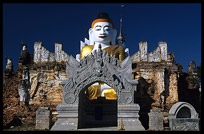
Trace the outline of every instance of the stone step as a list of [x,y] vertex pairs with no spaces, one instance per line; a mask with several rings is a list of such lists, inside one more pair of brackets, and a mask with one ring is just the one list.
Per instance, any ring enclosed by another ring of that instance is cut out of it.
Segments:
[[121,131],[123,130],[119,130],[118,127],[97,127],[93,128],[87,128],[77,129],[77,131]]
[[164,127],[164,131],[170,131],[170,128],[168,127]]

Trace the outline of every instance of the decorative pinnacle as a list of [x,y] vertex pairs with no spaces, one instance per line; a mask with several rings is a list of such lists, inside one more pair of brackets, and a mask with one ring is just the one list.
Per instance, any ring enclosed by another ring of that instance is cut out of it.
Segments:
[[125,41],[122,31],[122,7],[124,7],[124,5],[121,5],[121,6],[120,10],[121,8],[120,13],[120,31],[119,35],[117,39],[123,41],[121,43],[125,42]]
[[123,34],[122,33],[122,17],[121,15],[120,22],[120,33],[118,38],[124,38]]
[[6,60],[9,59],[10,59],[6,54],[6,58],[5,56]]
[[21,45],[24,46],[26,44],[22,41],[21,40]]

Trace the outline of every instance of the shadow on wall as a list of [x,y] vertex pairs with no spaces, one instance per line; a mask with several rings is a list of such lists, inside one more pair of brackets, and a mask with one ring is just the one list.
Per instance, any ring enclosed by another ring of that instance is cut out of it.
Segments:
[[147,92],[148,88],[149,88],[149,84],[148,83],[144,78],[140,77],[138,81],[137,92],[136,90],[135,96],[136,94],[135,98],[134,103],[138,103],[140,106],[139,117],[140,115],[139,119],[141,122],[143,126],[146,130],[149,128],[149,118],[148,113],[150,112],[151,106],[151,105],[154,101]]
[[201,94],[199,90],[199,84],[196,78],[191,75],[188,74],[188,73],[185,73],[181,74],[178,80],[178,97],[179,101],[186,102],[190,103],[196,110],[199,115],[199,119],[201,116]]
[[15,115],[14,115],[13,119],[10,123],[9,122],[5,128],[8,129],[12,126],[21,126],[22,124],[21,120]]

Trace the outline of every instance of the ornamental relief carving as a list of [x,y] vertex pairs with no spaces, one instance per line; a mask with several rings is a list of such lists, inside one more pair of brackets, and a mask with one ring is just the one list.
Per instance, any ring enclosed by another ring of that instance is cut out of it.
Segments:
[[[66,70],[68,78],[67,83],[64,85],[63,90],[63,103],[68,104],[78,104],[79,94],[84,88],[89,86],[96,82],[103,82],[110,86],[116,91],[118,98],[118,102],[121,103],[132,103],[134,99],[132,94],[135,89],[137,83],[136,80],[128,80],[126,79],[131,77],[127,76],[124,76],[131,74],[127,72],[129,72],[131,68],[131,66],[125,64],[129,63],[130,57],[126,57],[129,58],[124,61],[127,63],[120,62],[117,58],[109,56],[104,50],[103,53],[99,50],[98,52],[94,51],[94,55],[92,54],[80,60],[80,62],[76,61],[71,55],[68,60]],[[135,81],[134,83],[130,83],[129,81]]]

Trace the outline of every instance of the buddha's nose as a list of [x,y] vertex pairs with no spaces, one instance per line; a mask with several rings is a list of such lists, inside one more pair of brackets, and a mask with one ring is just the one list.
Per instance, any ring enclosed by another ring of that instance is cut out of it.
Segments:
[[104,34],[105,33],[105,29],[103,27],[101,30],[101,34]]
[[105,35],[106,33],[106,31],[105,30],[101,30],[101,34]]
[[105,35],[105,32],[101,31],[103,32],[100,32],[100,35]]

